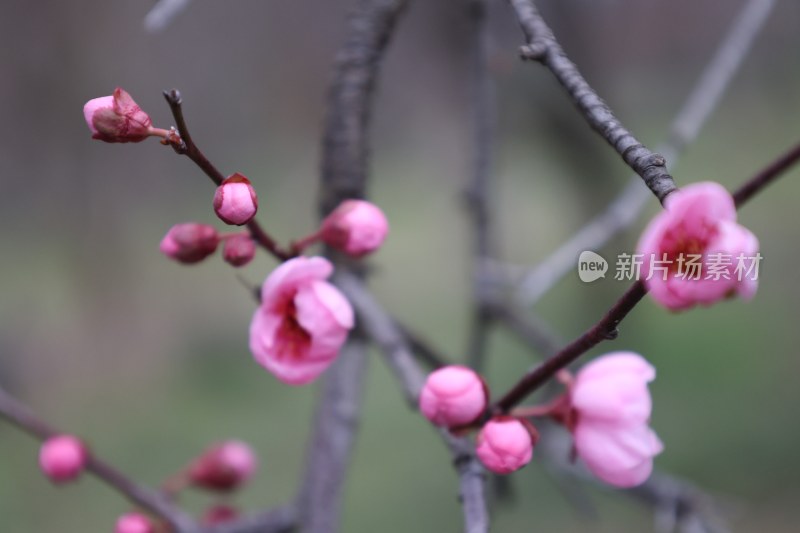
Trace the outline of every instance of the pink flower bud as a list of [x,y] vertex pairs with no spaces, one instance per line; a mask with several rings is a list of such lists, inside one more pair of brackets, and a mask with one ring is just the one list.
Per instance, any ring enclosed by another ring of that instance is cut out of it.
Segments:
[[615,352],[595,359],[578,372],[570,391],[570,400],[576,413],[574,432],[575,450],[593,474],[605,482],[618,487],[631,487],[643,483],[649,476],[653,467],[653,457],[663,451],[663,445],[648,425],[651,412],[651,399],[647,384],[655,378],[655,369],[640,356],[630,352]]
[[221,185],[217,188],[214,196],[213,205],[216,213],[221,220],[230,225],[243,225],[250,221],[257,212],[258,200],[255,190],[248,179],[239,173],[235,173],[224,180]]
[[256,249],[256,245],[253,239],[248,235],[234,235],[225,239],[223,247],[223,259],[234,267],[240,267],[246,265],[255,257]]
[[486,406],[488,398],[488,392],[484,382],[478,374],[466,367],[453,365],[440,368],[429,375],[420,394],[419,401],[420,412],[435,425],[449,428],[468,424],[475,421],[483,412]]
[[222,504],[210,506],[203,515],[202,523],[205,525],[214,525],[231,521],[239,517],[239,511],[234,507]]
[[223,491],[228,491],[236,489],[246,482],[254,473],[258,466],[258,462],[255,454],[248,444],[240,441],[230,440],[213,446],[196,459],[189,467],[189,478],[192,484],[212,490]]
[[667,196],[665,209],[652,220],[642,235],[636,250],[642,257],[640,273],[655,302],[671,310],[682,310],[698,305],[709,305],[724,298],[737,295],[749,300],[757,290],[758,263],[760,259],[758,240],[751,232],[736,222],[737,215],[732,197],[719,183],[703,182],[689,185]]
[[54,483],[62,483],[74,480],[81,474],[85,466],[87,458],[87,450],[81,441],[72,435],[59,435],[46,440],[40,448],[39,461],[40,467],[46,476]]
[[538,432],[526,421],[506,416],[501,416],[494,418],[485,424],[478,435],[476,443],[476,454],[487,469],[495,473],[506,474],[513,472],[525,466],[532,459],[533,447],[538,439]]
[[332,274],[333,266],[329,261],[320,257],[301,257],[287,260],[269,275],[262,287],[261,294],[261,304],[254,314],[250,327],[250,349],[256,361],[286,384],[299,385],[311,382],[334,362],[354,323],[354,314],[350,303],[337,288],[325,280]]
[[388,232],[388,222],[382,211],[372,203],[361,200],[347,200],[342,203],[322,221],[320,236],[325,243],[354,257],[359,257],[377,250],[383,244]]
[[215,252],[219,242],[219,235],[214,227],[199,223],[182,223],[174,226],[170,229],[160,243],[161,252],[172,259],[185,264],[191,264],[199,262]]
[[137,513],[129,513],[119,517],[115,527],[115,533],[155,533],[155,529],[150,519],[145,515]]
[[92,99],[84,105],[84,117],[92,133],[92,138],[111,143],[141,142],[150,135],[152,122],[149,116],[138,106],[127,92],[120,88],[116,88],[112,96],[108,96]]

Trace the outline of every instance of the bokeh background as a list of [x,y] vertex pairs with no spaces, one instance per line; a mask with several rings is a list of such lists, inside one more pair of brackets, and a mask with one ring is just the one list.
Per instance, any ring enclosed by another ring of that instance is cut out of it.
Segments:
[[[142,26],[151,1],[93,0],[81,2],[7,0],[0,22],[0,173],[0,382],[48,420],[86,438],[97,451],[143,483],[155,485],[214,440],[236,436],[252,443],[263,460],[260,475],[234,502],[249,510],[288,501],[299,484],[316,387],[289,388],[255,365],[247,350],[247,328],[254,304],[231,268],[217,257],[189,269],[161,257],[157,242],[172,224],[190,219],[218,224],[211,209],[212,185],[191,163],[153,141],[134,145],[105,145],[91,140],[81,113],[84,102],[123,86],[162,128],[172,123],[160,90],[179,87],[193,136],[223,172],[241,171],[253,180],[261,199],[260,220],[284,242],[314,229],[321,124],[334,51],[343,40],[348,0],[197,1],[164,32],[150,35]],[[764,257],[757,298],[671,316],[647,300],[628,317],[617,340],[593,352],[627,348],[641,352],[658,367],[653,424],[666,445],[657,467],[691,479],[734,504],[736,531],[796,531],[800,510],[798,309],[800,233],[797,217],[800,172],[796,169],[742,210],[740,220],[759,236]],[[372,262],[375,289],[385,305],[454,359],[463,356],[469,321],[469,239],[462,199],[470,164],[466,1],[412,1],[386,59],[374,116],[371,196],[388,212],[392,235]],[[630,174],[618,157],[586,126],[546,70],[516,60],[521,36],[507,4],[492,1],[493,65],[499,103],[494,206],[502,255],[515,264],[534,264],[612,199]],[[649,145],[658,142],[743,0],[542,0],[541,7],[568,52],[629,128]],[[409,410],[377,353],[370,364],[362,425],[345,497],[344,532],[457,531],[461,523],[454,473],[439,439],[422,418]],[[733,188],[800,138],[800,4],[782,1],[715,115],[673,173],[680,183],[712,179]],[[129,504],[89,476],[69,488],[54,488],[37,472],[37,443],[5,423],[0,423],[0,531],[6,533],[107,532]],[[516,498],[494,506],[495,531],[646,531],[652,529],[650,512],[621,495],[590,489],[597,513],[579,516],[536,463],[512,477]],[[535,308],[564,337],[583,331],[625,288],[611,279],[585,286],[572,273]],[[499,329],[492,337],[488,380],[497,391],[507,388],[536,355]],[[603,251],[608,256],[632,249],[645,217]],[[248,282],[259,283],[276,263],[263,256],[240,272]],[[190,493],[184,502],[198,513],[209,499]]]

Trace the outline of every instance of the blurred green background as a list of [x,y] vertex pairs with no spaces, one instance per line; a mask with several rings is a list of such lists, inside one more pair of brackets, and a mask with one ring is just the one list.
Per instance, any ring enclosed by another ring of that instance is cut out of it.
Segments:
[[[343,38],[348,2],[324,0],[195,2],[165,33],[146,34],[141,21],[153,2],[8,0],[0,24],[0,155],[3,193],[0,198],[0,382],[48,420],[87,439],[98,452],[143,483],[156,484],[216,439],[235,437],[251,441],[263,460],[259,477],[234,500],[248,510],[288,501],[298,485],[316,387],[289,388],[256,365],[247,350],[247,328],[254,305],[231,269],[217,257],[188,269],[162,258],[157,244],[171,224],[192,219],[219,225],[211,209],[212,185],[191,163],[155,142],[109,146],[91,140],[80,111],[85,101],[124,86],[162,128],[172,123],[160,90],[178,86],[195,140],[224,172],[250,176],[260,195],[260,220],[285,243],[314,229],[320,130],[333,55]],[[757,298],[672,316],[647,300],[624,323],[619,338],[592,354],[619,348],[639,351],[657,366],[653,425],[667,446],[656,464],[736,503],[735,531],[796,531],[800,513],[800,430],[796,415],[800,402],[797,312],[800,289],[793,266],[800,256],[800,226],[796,221],[800,172],[796,169],[742,210],[740,220],[758,235],[762,246],[761,284]],[[393,231],[384,248],[370,261],[376,268],[373,284],[383,303],[455,359],[464,352],[469,321],[469,241],[461,196],[470,171],[466,1],[412,1],[386,60],[374,115],[371,195],[387,212]],[[516,60],[521,35],[505,2],[492,2],[493,67],[499,99],[495,206],[503,256],[514,263],[534,264],[603,207],[623,185],[630,171],[581,120],[547,71]],[[742,0],[542,0],[541,7],[569,54],[629,128],[646,143],[655,146],[741,4]],[[420,416],[409,411],[381,359],[374,354],[367,383],[363,421],[345,497],[344,532],[457,531],[461,526],[455,475],[437,436]],[[679,183],[714,179],[732,189],[800,138],[800,4],[782,1],[715,115],[674,173]],[[3,533],[108,532],[128,504],[89,476],[69,487],[53,488],[38,472],[36,442],[0,422],[0,529]],[[517,498],[494,507],[494,531],[650,531],[651,513],[622,496],[590,489],[598,516],[581,519],[536,463],[512,477]],[[565,337],[582,332],[625,288],[611,279],[585,286],[572,273],[535,308]],[[534,355],[500,329],[491,337],[490,385],[501,392],[531,363]],[[645,217],[603,251],[607,258],[632,249]],[[258,284],[276,263],[263,256],[241,272],[248,281]],[[208,500],[194,493],[185,502],[198,512]]]

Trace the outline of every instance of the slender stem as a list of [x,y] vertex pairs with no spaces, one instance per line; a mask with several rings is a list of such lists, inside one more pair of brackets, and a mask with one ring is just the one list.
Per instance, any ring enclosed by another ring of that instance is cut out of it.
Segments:
[[677,189],[672,177],[666,172],[666,158],[649,150],[630,133],[614,115],[606,104],[582,76],[576,67],[569,59],[547,24],[539,13],[532,0],[509,0],[516,13],[528,43],[521,51],[523,58],[537,60],[547,67],[566,90],[591,127],[601,135],[642,179],[655,196],[663,203],[667,195]]
[[[540,387],[561,370],[602,341],[616,338],[618,325],[646,294],[647,290],[642,281],[636,281],[606,313],[602,318],[585,332],[555,354],[527,373],[491,407],[490,412],[507,412]],[[784,173],[800,160],[800,144],[770,163],[744,184],[733,195],[738,208]]]
[[[667,141],[655,149],[674,165],[687,145],[694,141],[705,123],[718,104],[754,42],[775,4],[775,0],[749,0],[736,17],[728,31],[671,125]],[[574,268],[576,258],[583,250],[599,250],[618,233],[631,225],[638,217],[646,205],[650,196],[641,185],[639,175],[634,175],[620,194],[607,207],[537,266],[526,273],[518,283],[515,299],[520,307],[531,307],[561,279]]]
[[[164,139],[178,154],[185,155],[197,165],[212,181],[217,186],[221,185],[225,177],[208,159],[193,141],[187,127],[182,108],[182,98],[180,93],[176,88],[163,93],[173,115],[179,136],[168,136]],[[283,261],[291,258],[296,254],[283,250],[277,243],[260,225],[254,218],[246,225],[254,240],[277,259]]]
[[[133,503],[163,519],[178,533],[187,533],[196,531],[197,527],[192,518],[179,509],[173,506],[165,496],[154,490],[138,485],[117,469],[97,456],[91,449],[88,456],[86,467],[87,471],[124,496]],[[38,417],[26,406],[0,387],[0,415],[7,420],[32,436],[42,441],[64,432],[52,427]]]

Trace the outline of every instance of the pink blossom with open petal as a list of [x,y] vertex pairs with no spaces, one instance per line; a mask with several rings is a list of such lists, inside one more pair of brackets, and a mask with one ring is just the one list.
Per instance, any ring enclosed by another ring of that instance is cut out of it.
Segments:
[[39,456],[39,465],[44,474],[54,483],[64,483],[76,479],[84,470],[87,459],[87,451],[83,443],[77,438],[71,435],[57,435],[46,440],[41,446]]
[[[670,310],[683,310],[698,304],[708,305],[735,294],[749,300],[755,293],[757,288],[757,269],[758,240],[750,231],[736,222],[736,212],[733,199],[725,188],[715,182],[700,182],[685,187],[668,196],[664,210],[653,219],[643,233],[637,247],[637,252],[642,255],[641,275],[654,300]],[[699,258],[700,267],[699,271],[685,263],[693,256]],[[667,272],[658,269],[666,265]]]
[[333,266],[328,260],[320,257],[296,257],[285,262],[269,275],[262,287],[261,304],[254,314],[250,328],[250,348],[256,361],[275,375],[279,380],[292,385],[300,385],[312,381],[334,361],[354,324],[354,314],[350,303],[338,289],[326,280],[332,274]]
[[320,236],[325,243],[354,257],[359,257],[377,250],[383,243],[388,233],[389,228],[387,220],[381,209],[368,201],[351,199],[343,202],[332,212],[326,217],[321,226]]
[[482,379],[476,372],[464,366],[452,365],[438,369],[429,375],[420,394],[419,400],[420,412],[436,426],[451,427],[469,424],[477,419],[483,412],[487,403],[488,392]]
[[84,117],[92,133],[92,138],[111,143],[141,142],[152,134],[152,119],[136,103],[127,92],[117,87],[112,95],[96,98],[87,102],[84,107]]
[[476,444],[476,454],[485,467],[494,473],[507,474],[518,470],[530,462],[538,434],[534,428],[526,421],[521,420],[507,416],[500,416],[492,419],[484,425],[477,437]]
[[618,487],[631,487],[643,483],[649,476],[653,467],[653,458],[663,450],[663,445],[649,426],[652,405],[647,383],[655,379],[655,369],[639,355],[631,352],[614,352],[594,360],[579,371],[570,389],[570,400],[575,413],[575,421],[573,431],[576,452],[594,475],[605,482]]
[[127,514],[120,516],[115,527],[115,533],[155,533],[155,529],[150,519],[145,515],[138,513],[127,513]]
[[258,466],[258,460],[255,453],[247,443],[236,440],[229,440],[213,446],[196,459],[191,465],[188,471],[189,478],[194,485],[214,490],[228,491],[238,488],[252,477]]
[[224,180],[220,186],[216,189],[213,201],[213,206],[218,217],[226,223],[233,225],[244,225],[254,217],[258,208],[258,199],[254,188],[249,180],[243,174],[235,173]]

